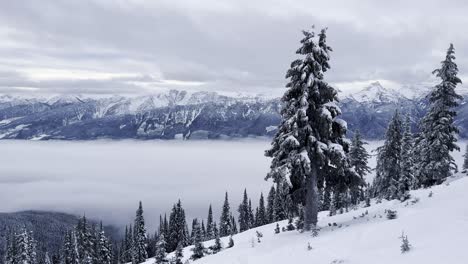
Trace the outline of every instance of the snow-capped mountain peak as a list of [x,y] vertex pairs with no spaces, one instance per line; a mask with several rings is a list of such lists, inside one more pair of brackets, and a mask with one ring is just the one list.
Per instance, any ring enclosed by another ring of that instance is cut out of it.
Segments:
[[363,103],[367,102],[378,103],[395,102],[403,98],[407,98],[403,94],[395,90],[385,88],[377,81],[372,83],[358,92],[351,94],[350,97],[359,102]]

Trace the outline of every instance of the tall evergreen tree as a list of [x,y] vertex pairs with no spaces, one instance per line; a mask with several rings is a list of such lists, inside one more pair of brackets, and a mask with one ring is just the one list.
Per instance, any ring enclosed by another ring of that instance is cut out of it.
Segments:
[[191,258],[195,260],[203,257],[205,253],[205,248],[202,241],[201,230],[201,228],[198,222],[196,222],[194,228],[194,248],[192,249],[193,253]]
[[91,227],[84,214],[79,220],[77,225],[75,229],[75,233],[77,241],[78,251],[80,259],[80,262],[92,262],[96,260],[95,244],[95,240],[93,239],[93,235]]
[[324,74],[329,68],[329,53],[332,49],[326,44],[326,31],[324,28],[318,35],[318,41],[315,40],[315,33],[311,31],[303,31],[304,37],[301,41],[301,47],[295,52],[303,57],[292,62],[291,66],[286,75],[290,80],[286,86],[288,89],[282,98],[283,107],[281,111],[282,120],[270,148],[265,155],[273,158],[270,172],[266,179],[272,178],[276,183],[291,182],[293,193],[304,193],[305,195],[299,202],[305,202],[305,213],[304,230],[312,230],[316,227],[319,201],[318,190],[325,180],[336,182],[355,182],[347,178],[355,177],[349,168],[349,162],[346,154],[350,148],[344,137],[347,128],[345,122],[337,117],[342,113],[337,105],[337,90],[330,86],[324,79]]
[[183,264],[182,259],[183,261],[183,247],[181,243],[179,243],[176,249],[174,257],[174,264]]
[[238,210],[239,214],[239,219],[238,217],[239,223],[239,231],[242,232],[248,230],[250,227],[250,217],[249,206],[249,202],[246,189],[244,191],[242,203],[239,206]]
[[231,234],[237,234],[238,232],[237,223],[235,217],[231,215],[230,220],[231,218]]
[[274,211],[275,206],[274,203],[276,195],[276,191],[274,186],[272,186],[267,197],[267,219],[268,223],[273,223],[275,220],[276,219]]
[[283,187],[282,189],[282,184],[278,183],[277,186],[275,194],[274,207],[274,214],[275,218],[274,221],[281,221],[286,219],[287,218],[285,208],[285,204],[284,204],[286,197],[287,194],[282,193]]
[[396,111],[389,124],[386,132],[384,145],[377,149],[378,153],[377,157],[376,176],[374,180],[372,188],[373,190],[374,196],[381,198],[392,199],[398,199],[398,185],[400,177],[401,169],[400,165],[401,159],[402,126],[402,123],[398,111]]
[[97,254],[98,264],[111,264],[112,262],[113,257],[112,252],[112,247],[108,239],[105,234],[104,230],[101,222],[100,227],[100,229],[98,234],[97,243]]
[[[360,132],[358,130],[354,132],[354,136],[351,143],[349,155],[350,164],[356,173],[360,178],[362,182],[365,182],[364,178],[366,174],[371,172],[371,168],[368,165],[368,160],[370,156],[364,146],[364,145],[368,143],[362,140]],[[352,200],[354,204],[364,199],[364,191],[362,186],[355,186],[351,191]]]
[[456,93],[455,87],[462,82],[458,76],[458,68],[455,62],[455,49],[451,43],[446,54],[445,60],[441,62],[441,67],[432,72],[441,79],[441,83],[435,86],[429,96],[429,109],[420,124],[422,138],[420,143],[422,148],[421,155],[423,155],[418,164],[417,176],[418,180],[422,186],[426,187],[441,183],[454,172],[458,169],[450,152],[460,148],[455,144],[457,140],[456,135],[460,131],[454,124],[454,119],[456,115],[454,108],[458,106],[462,96]]
[[147,236],[143,212],[142,202],[140,200],[139,206],[136,212],[136,215],[134,223],[133,239],[132,254],[132,264],[136,264],[144,262],[148,257],[146,249],[147,247]]
[[231,212],[228,197],[228,193],[226,192],[225,196],[225,200],[223,205],[219,226],[219,235],[222,237],[230,235],[232,231]]
[[179,243],[182,243],[183,247],[188,246],[189,242],[189,236],[186,219],[185,212],[183,208],[182,209],[182,204],[180,200],[173,206],[172,212],[169,217],[169,235],[166,239],[168,244],[168,252],[174,251]]
[[258,214],[256,218],[257,222],[257,225],[260,226],[268,224],[267,216],[267,212],[265,207],[265,203],[263,195],[263,193],[261,193],[259,201],[258,212]]
[[414,163],[413,154],[413,136],[411,130],[411,124],[409,115],[407,114],[403,129],[403,134],[402,138],[401,149],[400,176],[397,189],[398,189],[398,198],[402,199],[408,196],[407,194],[412,186],[414,181],[413,170]]
[[210,204],[208,212],[207,222],[206,239],[209,240],[214,238],[214,228],[213,215],[212,208],[211,204]]
[[252,199],[249,199],[248,208],[248,219],[249,229],[254,227],[255,225],[255,217],[253,211],[251,200]]
[[69,232],[65,235],[64,244],[62,251],[62,261],[60,261],[64,264],[81,264],[78,248],[78,245],[76,236],[75,231],[70,231],[72,232]]
[[[167,257],[166,248],[167,247],[165,238],[164,234],[160,234],[157,241],[156,246],[155,263],[158,264],[164,263],[168,263]],[[181,243],[178,244],[181,245]]]

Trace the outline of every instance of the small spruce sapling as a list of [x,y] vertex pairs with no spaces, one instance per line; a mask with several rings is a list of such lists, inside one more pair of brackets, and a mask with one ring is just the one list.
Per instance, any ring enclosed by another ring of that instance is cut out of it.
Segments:
[[279,234],[280,232],[280,228],[278,222],[276,226],[276,227],[274,231],[275,231],[275,234]]
[[397,211],[395,210],[387,210],[387,216],[386,214],[387,219],[392,220],[397,218]]
[[232,237],[232,234],[229,238],[228,248],[232,248],[234,245],[234,241]]
[[263,234],[257,230],[256,232],[257,242],[260,243],[261,243],[261,239],[263,236]]
[[409,251],[410,251],[411,247],[412,247],[410,243],[409,242],[408,238],[404,233],[403,231],[402,234],[400,238],[402,241],[401,248],[400,246],[401,250],[401,253],[405,253]]
[[291,218],[289,218],[287,227],[287,231],[291,231],[295,230],[295,227],[293,223],[293,219]]

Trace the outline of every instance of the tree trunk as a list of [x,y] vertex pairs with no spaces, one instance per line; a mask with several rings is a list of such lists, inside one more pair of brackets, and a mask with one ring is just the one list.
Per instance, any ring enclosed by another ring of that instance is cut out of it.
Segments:
[[317,224],[318,206],[318,202],[319,196],[318,198],[317,175],[317,166],[314,161],[311,164],[311,171],[306,181],[307,186],[306,199],[305,213],[304,226],[305,231],[309,231],[315,228]]

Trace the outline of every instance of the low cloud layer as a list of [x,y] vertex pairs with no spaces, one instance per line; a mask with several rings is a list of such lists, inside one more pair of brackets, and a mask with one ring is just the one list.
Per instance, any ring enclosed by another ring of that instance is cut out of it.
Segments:
[[159,222],[159,214],[169,213],[173,203],[181,199],[189,217],[206,217],[209,203],[213,204],[214,214],[219,215],[224,197],[224,192],[229,191],[233,211],[241,201],[242,192],[246,187],[255,205],[261,192],[267,192],[272,183],[264,181],[269,165],[269,160],[263,156],[263,152],[270,144],[265,140],[246,140],[244,141],[192,141],[188,142],[170,141],[119,141],[61,142],[0,141],[1,154],[0,171],[0,211],[14,211],[31,209],[52,210],[86,215],[102,219],[107,223],[121,226],[132,221],[139,200],[143,201],[147,223],[154,229]]
[[345,89],[353,83],[382,80],[400,85],[415,85],[431,80],[431,71],[439,65],[450,42],[455,44],[461,75],[468,76],[468,38],[463,31],[468,22],[466,1],[441,2],[436,0],[422,1],[325,1],[240,0],[216,1],[161,1],[121,0],[45,1],[20,0],[2,2],[0,8],[0,93],[22,92],[73,93],[144,93],[163,88],[246,91],[284,88],[284,74],[298,46],[301,30],[313,25],[329,28],[329,43],[334,49],[329,79]]

